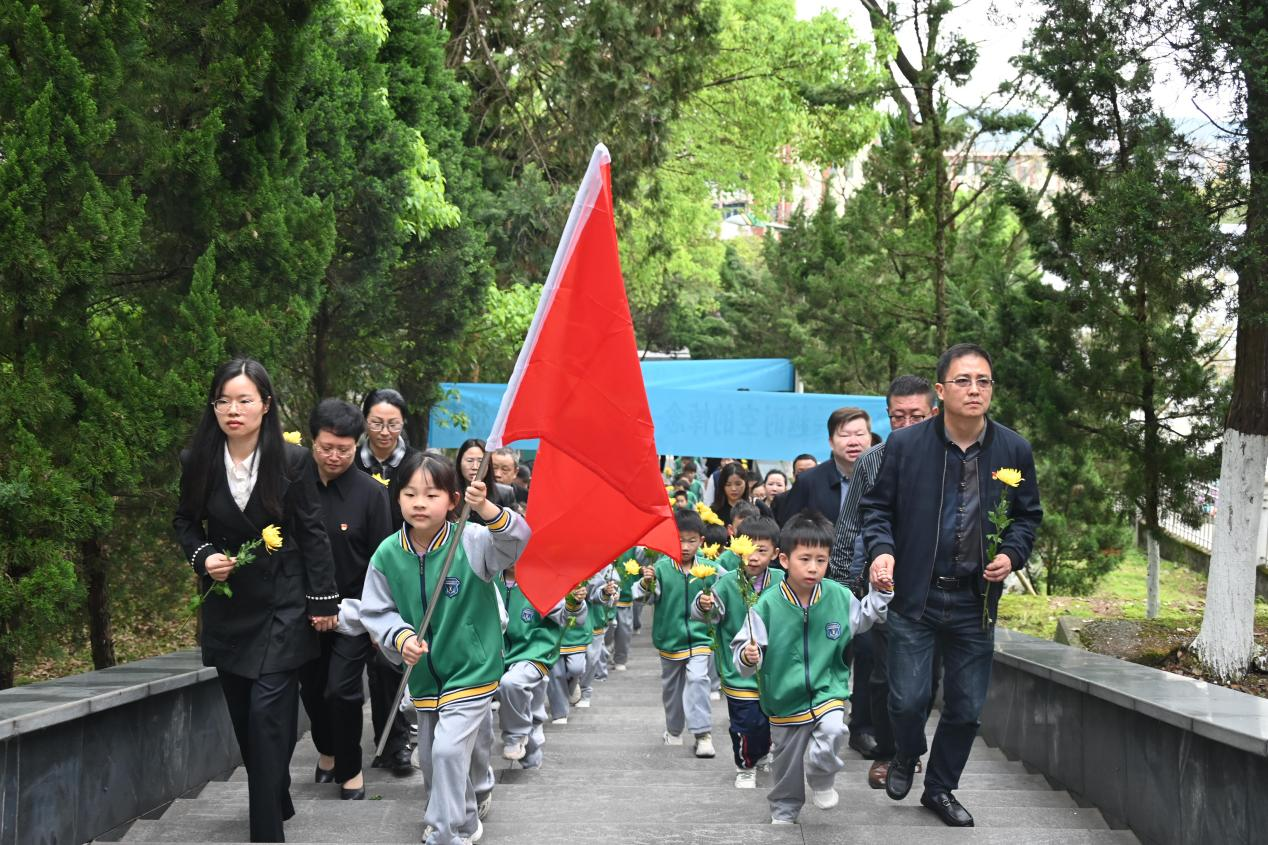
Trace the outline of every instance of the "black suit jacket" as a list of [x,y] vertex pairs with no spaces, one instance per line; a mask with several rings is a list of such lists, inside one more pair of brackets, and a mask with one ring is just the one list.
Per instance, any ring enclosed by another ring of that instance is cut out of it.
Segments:
[[816,511],[834,524],[839,514],[841,499],[841,476],[833,460],[829,459],[802,473],[787,492],[776,497],[775,515],[781,525],[804,510]]
[[[295,669],[319,654],[319,640],[307,617],[335,615],[339,600],[329,539],[323,523],[314,462],[305,448],[286,444],[281,548],[270,554],[259,545],[254,561],[233,572],[227,582],[234,594],[230,597],[211,594],[202,607],[201,641],[204,664],[250,679],[262,673]],[[258,484],[243,511],[238,508],[231,495],[222,462],[212,470],[211,489],[201,513],[194,512],[186,473],[182,472],[180,501],[173,523],[188,562],[199,576],[200,590],[205,593],[214,581],[206,574],[205,559],[218,552],[232,557],[243,544],[259,537],[263,528],[274,521],[263,508]]]

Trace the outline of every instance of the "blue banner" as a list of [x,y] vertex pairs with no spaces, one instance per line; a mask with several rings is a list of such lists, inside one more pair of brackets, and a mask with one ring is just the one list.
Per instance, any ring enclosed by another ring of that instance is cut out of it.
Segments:
[[685,388],[705,387],[721,390],[727,389],[774,392],[792,392],[795,387],[795,372],[792,362],[787,359],[745,359],[711,360],[672,359],[668,360],[644,360],[641,365],[646,387]]
[[[798,453],[811,453],[821,462],[828,457],[827,419],[835,409],[846,406],[862,407],[871,416],[873,431],[885,438],[890,430],[883,396],[807,394],[715,389],[684,389],[647,385],[647,394],[655,428],[657,451],[663,454],[728,457],[791,461]],[[469,437],[486,438],[499,408],[506,384],[442,384],[444,389],[457,391],[458,399],[446,401],[433,409],[429,429],[428,446],[454,449]],[[450,422],[456,414],[465,414],[470,424],[461,430]],[[537,448],[535,440],[514,444],[525,449]]]

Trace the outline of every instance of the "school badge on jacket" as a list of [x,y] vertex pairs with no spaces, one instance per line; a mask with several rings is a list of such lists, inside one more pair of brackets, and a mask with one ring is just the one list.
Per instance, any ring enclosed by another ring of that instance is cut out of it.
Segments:
[[454,577],[447,577],[444,582],[444,595],[449,598],[453,598],[458,595],[461,587],[461,579]]
[[840,623],[833,621],[835,622],[828,622],[825,627],[825,633],[828,639],[833,640],[838,640],[843,631],[843,627]]

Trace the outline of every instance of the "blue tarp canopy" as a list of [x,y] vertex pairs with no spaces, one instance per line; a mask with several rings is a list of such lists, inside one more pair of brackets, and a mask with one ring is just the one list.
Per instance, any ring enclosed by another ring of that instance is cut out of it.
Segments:
[[[870,414],[874,431],[883,437],[889,433],[884,397],[874,396],[791,393],[753,388],[752,384],[770,385],[781,378],[791,387],[792,365],[778,358],[737,361],[644,361],[645,384],[656,433],[656,448],[662,454],[752,458],[760,460],[790,460],[801,452],[809,453],[824,461],[828,455],[826,420],[833,410],[845,406],[859,406]],[[429,446],[454,449],[469,437],[485,438],[492,425],[507,386],[503,384],[455,383],[441,386],[459,394],[433,408],[428,435]],[[454,414],[465,414],[470,425],[464,430],[451,425]],[[689,381],[678,374],[694,368],[700,381]],[[535,442],[522,442],[521,448],[535,448]]]

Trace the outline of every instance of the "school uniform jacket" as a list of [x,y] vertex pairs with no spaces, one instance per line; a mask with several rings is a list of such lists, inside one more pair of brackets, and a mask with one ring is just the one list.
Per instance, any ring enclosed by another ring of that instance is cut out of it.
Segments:
[[[699,606],[699,594],[693,604],[692,617],[713,624],[715,648],[725,653],[735,635],[741,631],[747,632],[748,609],[745,605],[738,578],[745,577],[737,571],[721,575],[713,587],[714,609],[708,614],[703,613]],[[723,692],[730,700],[756,700],[760,697],[756,677],[741,675],[730,660],[720,659],[717,664]],[[769,590],[774,590],[784,580],[784,572],[769,567],[756,584],[758,597]]]
[[[884,620],[891,593],[869,592],[861,602],[841,585],[827,579],[817,586],[808,604],[803,606],[786,581],[762,593],[746,624],[731,638],[732,664],[740,676],[751,677],[759,672],[760,702],[772,725],[784,726],[812,723],[830,711],[843,709],[850,692],[846,647],[853,636]],[[748,664],[741,654],[751,639],[747,628],[763,655],[756,664]]]
[[[684,567],[672,559],[662,556],[654,565],[655,580],[652,589],[648,591],[641,578],[633,586],[634,599],[654,604],[653,631],[653,643],[662,658],[673,661],[687,660],[692,657],[712,654],[713,634],[707,622],[692,618],[691,605],[706,585],[712,586],[718,576],[714,575],[702,580],[689,575],[690,566]],[[697,560],[702,563],[709,563],[701,559]]]
[[[293,670],[319,655],[319,639],[308,617],[336,615],[339,598],[330,543],[323,522],[314,463],[307,449],[285,443],[285,473],[283,484],[282,548],[269,554],[262,545],[256,548],[254,561],[234,571],[226,582],[234,593],[230,598],[212,592],[201,607],[201,642],[204,664],[242,677],[255,678],[263,673]],[[219,552],[232,557],[244,543],[259,538],[266,525],[279,523],[265,511],[261,498],[261,486],[257,483],[244,509],[239,509],[231,494],[222,461],[212,466],[211,487],[201,513],[195,512],[186,472],[182,472],[181,494],[173,525],[189,564],[199,576],[200,592],[205,593],[214,582],[206,573],[206,559]],[[182,455],[183,466],[188,460],[187,453]]]
[[[497,690],[504,668],[500,597],[492,580],[516,561],[531,535],[527,524],[518,514],[505,509],[487,526],[468,524],[457,541],[455,524],[446,522],[427,548],[415,548],[407,525],[383,541],[370,560],[360,606],[360,621],[391,662],[400,663],[402,646],[417,630],[429,601],[440,591],[434,615],[420,635],[429,647],[409,675],[409,692],[415,708],[431,712],[455,703],[489,697]],[[448,548],[459,541],[449,572],[442,583],[439,575]]]
[[505,606],[508,620],[504,636],[504,661],[507,668],[518,662],[530,662],[544,678],[549,676],[550,668],[557,661],[564,630],[570,618],[578,620],[572,624],[584,626],[584,605],[574,612],[568,611],[562,599],[544,616],[530,603],[517,584],[508,585],[503,578],[498,578],[495,583]]

